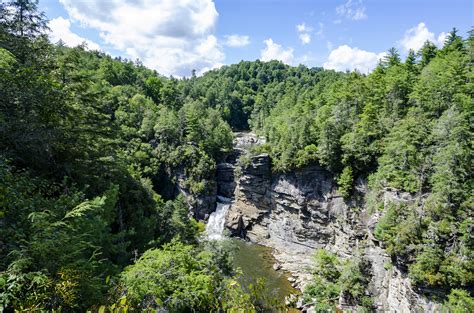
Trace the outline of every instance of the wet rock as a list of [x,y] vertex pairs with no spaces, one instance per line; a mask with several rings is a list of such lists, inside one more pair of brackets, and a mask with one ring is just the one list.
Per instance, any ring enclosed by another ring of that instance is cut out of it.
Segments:
[[297,307],[298,302],[301,301],[298,296],[294,294],[291,294],[285,298],[285,305],[288,307]]

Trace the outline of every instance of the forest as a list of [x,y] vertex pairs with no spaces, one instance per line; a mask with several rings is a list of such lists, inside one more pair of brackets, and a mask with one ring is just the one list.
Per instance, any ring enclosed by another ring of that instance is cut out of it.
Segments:
[[[177,180],[184,177],[184,185],[190,194],[204,194],[215,182],[216,165],[232,150],[233,131],[250,129],[268,140],[254,152],[270,154],[273,172],[287,172],[316,163],[336,176],[339,193],[350,202],[357,180],[368,180],[369,192],[363,202],[375,212],[382,204],[381,194],[386,188],[410,193],[420,200],[416,205],[389,208],[375,228],[375,234],[391,256],[392,266],[402,267],[421,292],[434,293],[449,313],[473,311],[474,261],[474,189],[472,163],[474,96],[474,29],[463,39],[454,28],[441,49],[427,41],[419,51],[411,51],[405,59],[392,47],[370,75],[302,66],[292,67],[277,61],[245,61],[186,78],[166,77],[136,61],[112,57],[101,51],[90,51],[85,44],[71,49],[60,42],[51,44],[47,35],[47,20],[34,1],[16,0],[0,3],[0,311],[88,311],[165,310],[170,312],[279,311],[273,300],[262,297],[259,282],[249,288],[241,285],[227,245],[200,239],[205,228],[204,217],[190,210],[185,198],[176,188]],[[316,252],[313,282],[303,292],[304,299],[318,298],[317,312],[335,311],[332,299],[342,291],[349,292],[365,310],[371,311],[370,299],[363,296],[364,278],[357,265],[346,263],[326,251]]]

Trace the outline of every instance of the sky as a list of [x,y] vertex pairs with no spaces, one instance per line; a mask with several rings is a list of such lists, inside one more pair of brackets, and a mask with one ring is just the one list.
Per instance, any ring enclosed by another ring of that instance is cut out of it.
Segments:
[[191,75],[193,69],[199,74],[211,69],[245,60],[278,60],[293,66],[303,64],[309,67],[321,67],[343,71],[356,69],[363,73],[369,73],[390,47],[396,47],[403,58],[410,49],[418,50],[427,39],[441,47],[448,32],[455,26],[464,38],[474,24],[473,0],[250,0],[39,0],[39,7],[49,19],[50,38],[54,43],[61,39],[67,46],[74,46],[85,42],[89,50],[100,50],[115,56],[134,60],[139,59],[145,66],[155,69],[162,75],[179,77]]

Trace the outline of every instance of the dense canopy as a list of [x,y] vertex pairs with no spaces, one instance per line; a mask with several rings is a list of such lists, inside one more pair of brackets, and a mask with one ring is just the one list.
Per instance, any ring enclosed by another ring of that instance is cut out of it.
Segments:
[[[247,295],[237,282],[223,251],[197,242],[203,225],[189,214],[188,204],[176,188],[177,177],[185,177],[184,185],[192,195],[206,193],[215,182],[215,166],[232,148],[232,130],[251,130],[266,137],[267,143],[256,150],[271,154],[273,171],[289,171],[312,164],[322,165],[337,178],[340,193],[348,200],[353,196],[356,180],[369,181],[372,210],[379,210],[381,192],[388,188],[409,192],[420,199],[414,206],[390,207],[376,227],[376,237],[383,242],[395,265],[406,265],[411,280],[422,290],[438,288],[450,308],[474,306],[469,292],[474,284],[472,134],[474,103],[474,31],[464,40],[453,30],[440,50],[427,41],[420,51],[411,51],[404,61],[393,48],[369,76],[354,72],[341,73],[320,68],[292,67],[277,61],[255,61],[226,66],[197,77],[177,79],[164,77],[136,62],[112,57],[102,52],[88,50],[86,46],[71,48],[48,42],[45,32],[46,22],[33,1],[17,0],[0,5],[0,309],[82,311],[103,305],[126,306],[141,309],[162,307],[176,312],[265,307],[256,295]],[[370,303],[360,289],[366,285],[359,263],[345,263],[318,251],[317,272],[306,297],[320,297],[342,290],[350,293],[355,300],[370,308]],[[333,272],[321,272],[322,261],[333,264]],[[357,277],[348,277],[348,271],[359,273]]]

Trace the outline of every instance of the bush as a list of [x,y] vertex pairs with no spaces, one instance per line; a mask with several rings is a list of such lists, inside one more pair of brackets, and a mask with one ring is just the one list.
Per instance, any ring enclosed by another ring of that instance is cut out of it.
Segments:
[[470,296],[469,292],[465,290],[461,289],[453,289],[449,295],[448,300],[445,305],[449,310],[449,312],[454,313],[474,312],[474,298]]
[[121,286],[131,306],[138,309],[163,309],[175,312],[190,310],[202,312],[208,312],[217,310],[218,306],[217,290],[218,278],[212,268],[208,268],[212,254],[198,251],[192,246],[181,243],[177,241],[173,241],[169,244],[164,245],[162,249],[155,249],[147,250],[134,265],[130,265],[122,272],[120,280]]
[[352,168],[350,167],[345,167],[342,172],[337,181],[339,188],[338,187],[338,192],[346,199],[350,196],[352,191],[353,185],[353,175]]

